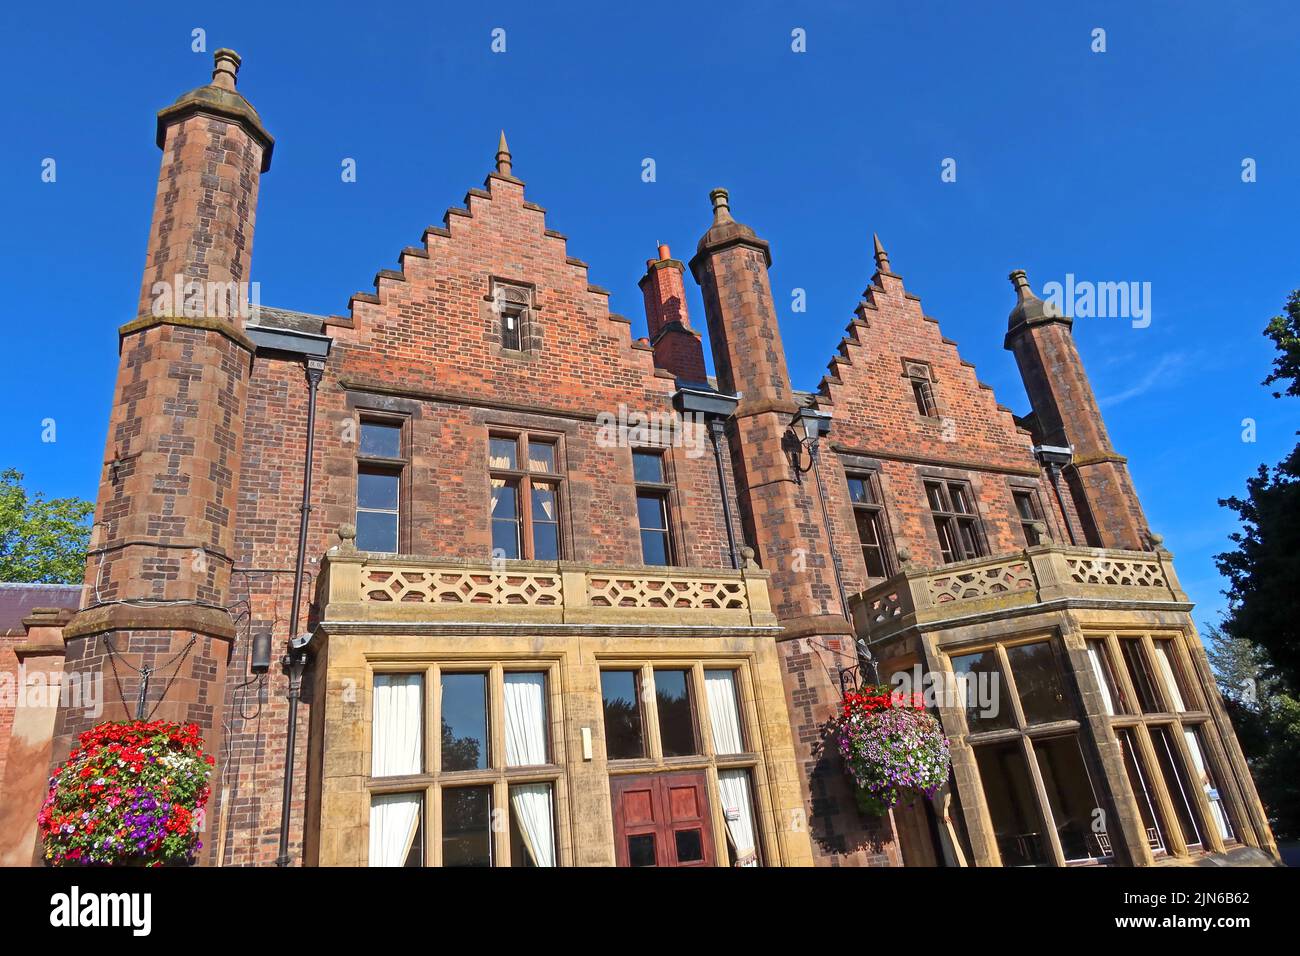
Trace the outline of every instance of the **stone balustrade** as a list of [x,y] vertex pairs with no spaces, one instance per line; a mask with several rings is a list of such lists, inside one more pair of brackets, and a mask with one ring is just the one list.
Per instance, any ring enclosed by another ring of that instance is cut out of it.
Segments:
[[1165,551],[1144,552],[1044,545],[1017,552],[971,560],[929,569],[909,568],[850,599],[857,632],[875,641],[911,626],[991,613],[1002,613],[1015,608],[1065,600],[1095,604],[1112,602],[1130,605],[1135,602],[1184,605],[1188,602],[1173,572],[1172,555]]
[[767,588],[768,573],[753,567],[740,571],[724,569],[635,567],[596,567],[570,562],[510,561],[495,562],[373,554],[336,548],[324,555],[318,586],[318,617],[326,626],[369,622],[393,624],[450,623],[629,625],[684,627],[776,627]]

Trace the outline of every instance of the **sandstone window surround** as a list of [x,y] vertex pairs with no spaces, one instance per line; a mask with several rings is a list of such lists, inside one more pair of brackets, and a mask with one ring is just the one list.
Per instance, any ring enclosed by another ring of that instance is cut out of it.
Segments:
[[758,866],[764,857],[757,825],[767,801],[761,783],[766,779],[746,661],[721,659],[698,660],[659,659],[653,660],[607,659],[601,661],[602,735],[610,776],[651,772],[699,770],[706,774],[714,837],[726,843],[715,857],[736,866]]
[[517,358],[526,358],[540,351],[542,344],[542,334],[537,318],[536,292],[534,287],[528,283],[491,277],[489,291],[486,298],[489,321],[489,338],[500,354]]
[[955,680],[952,685],[967,703],[955,709],[963,726],[945,728],[971,749],[1000,864],[1006,866],[1057,866],[1105,862],[1113,856],[1110,826],[1097,827],[1096,809],[1101,808],[1103,824],[1109,821],[1109,797],[1095,775],[1092,750],[1064,655],[1056,640],[1048,635],[1035,635],[1012,641],[950,649],[945,656]]
[[1219,852],[1238,841],[1239,822],[1247,817],[1236,790],[1220,788],[1231,779],[1225,744],[1213,720],[1204,692],[1192,677],[1195,672],[1182,632],[1110,632],[1088,633],[1086,643],[1090,664],[1102,692],[1102,707],[1110,734],[1118,745],[1150,851],[1154,856],[1185,855],[1202,851]]
[[637,517],[643,564],[650,566],[671,566],[675,564],[674,522],[671,501],[673,487],[669,479],[666,454],[661,449],[647,448],[632,448],[632,454],[637,510]]
[[944,564],[985,556],[988,550],[981,522],[975,506],[976,499],[968,481],[934,478],[927,476],[922,480]]
[[564,480],[562,438],[558,435],[490,427],[488,437],[488,456],[490,491],[490,526],[494,558],[544,560],[559,560],[566,556],[566,544],[562,529],[563,488]]
[[1037,488],[1026,486],[1013,486],[1012,491],[1013,502],[1021,525],[1022,537],[1027,547],[1036,546],[1039,542],[1039,534],[1034,525],[1042,522],[1045,528],[1044,514]]
[[363,412],[357,421],[356,542],[358,549],[378,553],[398,553],[401,549],[404,510],[403,503],[409,492],[405,485],[409,453],[407,419]]
[[868,579],[884,580],[896,571],[892,540],[881,491],[878,471],[873,470],[846,471],[846,480],[853,512],[855,525]]
[[903,376],[910,387],[912,399],[918,416],[925,419],[936,419],[941,417],[935,390],[935,378],[932,367],[927,362],[903,358]]
[[[371,799],[370,866],[555,866],[567,864],[567,842],[558,838],[567,826],[564,745],[558,662],[542,660],[401,662],[385,661],[373,669],[370,734],[371,772],[365,783]],[[402,828],[400,837],[387,837],[375,829],[394,818]],[[405,706],[390,707],[390,686],[400,685]],[[405,759],[385,763],[396,736]]]

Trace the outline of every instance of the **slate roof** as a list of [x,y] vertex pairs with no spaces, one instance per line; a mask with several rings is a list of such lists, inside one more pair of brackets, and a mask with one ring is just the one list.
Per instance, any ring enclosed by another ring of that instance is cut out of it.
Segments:
[[82,585],[13,583],[0,583],[0,634],[23,633],[23,620],[36,608],[65,608],[75,610],[80,607]]

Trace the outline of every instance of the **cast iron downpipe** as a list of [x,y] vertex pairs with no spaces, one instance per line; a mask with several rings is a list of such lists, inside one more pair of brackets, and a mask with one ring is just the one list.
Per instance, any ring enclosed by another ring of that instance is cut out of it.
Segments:
[[1048,469],[1049,479],[1052,485],[1057,502],[1064,521],[1070,545],[1076,547],[1077,541],[1070,517],[1059,485],[1061,474],[1060,466],[1054,463],[1048,463]]
[[843,613],[847,621],[852,621],[847,594],[844,586],[839,555],[827,509],[825,488],[819,468],[819,439],[811,439],[809,443],[809,451],[818,491],[818,496],[832,560],[832,566]]
[[318,386],[323,375],[324,361],[309,359],[306,364],[306,374],[309,390],[306,429],[303,488],[300,509],[300,525],[289,630],[289,650],[282,660],[289,677],[288,699],[289,705],[287,728],[285,766],[282,793],[282,808],[279,837],[279,852],[275,862],[280,867],[289,865],[290,859],[288,852],[296,742],[296,720],[306,659],[306,642],[298,642],[298,629],[309,525],[314,449],[314,426]]
[[737,548],[731,513],[731,505],[725,473],[720,441],[725,425],[723,418],[714,417],[710,420],[709,425],[721,495],[728,543],[733,569],[740,570],[742,566]]

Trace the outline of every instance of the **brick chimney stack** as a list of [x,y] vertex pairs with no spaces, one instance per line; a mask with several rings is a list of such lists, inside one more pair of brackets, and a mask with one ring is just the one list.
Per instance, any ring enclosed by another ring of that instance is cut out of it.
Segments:
[[1089,546],[1135,550],[1150,550],[1149,529],[1123,456],[1114,450],[1072,334],[1072,319],[1034,294],[1024,270],[1014,270],[1009,276],[1018,297],[1010,316],[1004,346],[1014,354],[1037,422],[1036,438],[1042,445],[1073,446],[1073,463],[1065,468],[1064,474],[1079,514]]
[[[157,669],[148,685],[144,710],[148,718],[198,723],[220,773],[226,670],[237,629],[228,610],[247,383],[255,348],[245,333],[240,284],[248,279],[259,175],[268,169],[273,141],[250,104],[235,89],[239,55],[218,49],[211,83],[185,94],[158,114],[157,142],[163,151],[138,316],[119,329],[119,366],[80,610],[65,629],[68,673],[104,673],[104,714],[94,719],[78,707],[61,708],[56,720],[52,760],[64,759],[78,734],[101,719],[135,718],[143,667]],[[210,803],[207,820],[216,818],[217,808]],[[174,296],[179,275],[182,297]],[[107,654],[121,656],[111,666]]]
[[658,259],[648,259],[646,273],[639,283],[644,297],[649,339],[654,349],[655,365],[672,373],[685,382],[704,384],[707,379],[701,335],[690,326],[685,299],[683,276],[685,267],[681,261],[672,258],[668,244],[658,244]]

